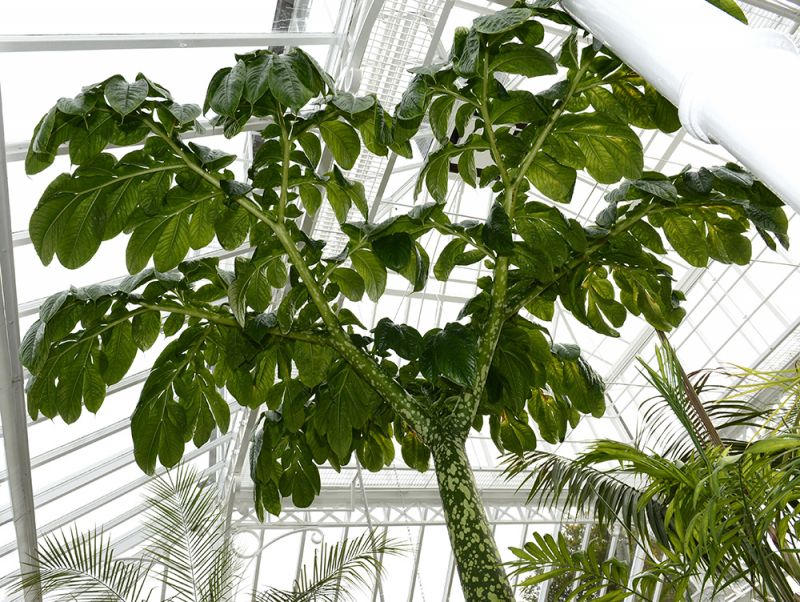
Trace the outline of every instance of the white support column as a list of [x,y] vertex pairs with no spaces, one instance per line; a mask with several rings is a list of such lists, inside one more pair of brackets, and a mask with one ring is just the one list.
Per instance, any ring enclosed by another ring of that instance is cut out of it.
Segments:
[[[0,94],[0,417],[3,429],[3,442],[7,467],[8,482],[18,551],[22,570],[30,571],[37,561],[37,538],[34,501],[32,489],[30,456],[28,442],[27,421],[23,385],[22,367],[17,355],[20,342],[12,243],[7,169],[2,110],[2,100]],[[41,602],[41,592],[36,585],[24,592],[26,602]]]
[[562,0],[562,7],[679,108],[681,120],[689,133],[703,141],[720,144],[763,181],[788,204],[800,212],[800,171],[797,160],[800,125],[796,112],[800,102],[800,52],[788,36],[773,30],[751,29],[703,0]]

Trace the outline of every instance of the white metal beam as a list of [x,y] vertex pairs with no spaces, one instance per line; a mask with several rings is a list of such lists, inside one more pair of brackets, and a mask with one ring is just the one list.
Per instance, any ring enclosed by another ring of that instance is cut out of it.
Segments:
[[[27,429],[26,409],[23,387],[23,374],[17,351],[19,347],[19,330],[9,199],[7,165],[4,151],[5,147],[1,93],[0,96],[0,286],[2,290],[0,297],[0,416],[4,430],[3,443],[7,468],[11,505],[21,569],[30,571],[37,561],[37,539]],[[37,584],[24,590],[25,602],[40,602],[41,590]]]
[[328,33],[265,32],[244,34],[238,33],[223,33],[195,34],[177,33],[149,34],[134,34],[12,35],[0,35],[0,52],[67,51],[174,48],[245,47],[331,45],[340,43],[339,34]]

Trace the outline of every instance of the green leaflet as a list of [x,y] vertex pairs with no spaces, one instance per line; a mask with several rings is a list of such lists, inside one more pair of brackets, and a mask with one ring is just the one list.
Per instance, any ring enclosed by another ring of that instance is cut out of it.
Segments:
[[500,422],[500,439],[505,450],[518,455],[522,455],[526,451],[531,451],[536,449],[536,437],[534,432],[528,423],[526,414],[523,410],[520,417],[509,415],[501,417]]
[[360,152],[361,145],[356,131],[349,125],[341,121],[325,121],[318,126],[323,140],[333,155],[335,160],[343,169],[347,170],[352,169]]
[[354,269],[340,267],[334,269],[331,273],[330,280],[337,284],[343,295],[350,300],[356,302],[361,300],[365,292],[365,281]]
[[101,373],[105,384],[110,385],[117,383],[126,375],[132,364],[137,353],[137,346],[134,340],[132,323],[126,320],[104,334],[102,352],[103,360]]
[[146,99],[149,89],[149,85],[147,81],[143,80],[138,80],[132,83],[128,83],[120,75],[109,80],[106,84],[104,89],[105,93],[105,98],[109,106],[122,116],[126,116],[136,110]]
[[318,74],[314,73],[315,70],[303,52],[298,49],[293,49],[287,54],[273,56],[272,63],[269,71],[268,80],[270,91],[280,103],[297,111],[313,98],[322,92],[322,82]]
[[378,432],[370,431],[356,450],[359,461],[363,464],[366,469],[372,472],[378,472],[393,461],[395,454],[395,448],[391,439]]
[[449,131],[450,116],[456,100],[450,96],[441,96],[431,104],[429,111],[429,119],[432,131],[437,140],[441,143],[447,142],[449,136]]
[[394,324],[389,318],[381,318],[373,330],[375,342],[374,347],[376,353],[382,354],[392,350],[396,352],[398,356],[407,360],[415,360],[421,354],[423,339],[419,332],[407,325],[401,324]]
[[404,232],[400,232],[381,237],[373,241],[372,248],[374,254],[386,268],[397,271],[401,271],[410,262],[414,247],[414,242],[410,235]]
[[482,238],[484,243],[500,255],[510,255],[513,250],[513,235],[510,220],[505,210],[501,204],[495,203],[492,207],[488,218],[482,231]]
[[433,269],[435,277],[441,281],[447,281],[451,272],[457,264],[457,258],[463,253],[467,243],[462,239],[453,239],[445,245],[436,262]]
[[423,350],[420,359],[421,369],[424,375],[430,380],[434,380],[440,376],[445,378],[462,387],[470,387],[477,374],[477,335],[473,329],[458,323],[449,323],[443,329],[426,333],[423,342]]
[[555,201],[567,203],[571,201],[577,177],[576,170],[561,164],[545,153],[539,152],[527,172],[527,177],[535,187],[547,197]]
[[261,55],[246,64],[246,71],[244,79],[244,85],[243,96],[249,103],[253,104],[263,97],[269,88],[269,77],[272,61],[272,56],[268,55]]
[[387,276],[386,269],[375,255],[365,250],[360,250],[351,254],[350,257],[354,269],[364,281],[367,295],[371,300],[376,301],[382,296],[386,286]]
[[422,472],[426,472],[429,467],[431,455],[430,449],[413,433],[409,432],[403,436],[401,443],[401,452],[403,459],[408,466]]
[[495,13],[479,17],[474,20],[473,25],[474,29],[480,33],[487,34],[499,34],[514,29],[529,19],[533,14],[531,10],[524,8],[508,8]]
[[678,254],[682,257],[691,265],[697,267],[706,267],[709,258],[707,245],[700,231],[692,219],[679,214],[670,214],[665,217],[662,228],[668,240]]
[[357,97],[347,92],[339,92],[333,98],[331,102],[338,108],[350,114],[354,114],[363,112],[373,107],[376,103],[375,97],[370,95],[361,97]]
[[501,46],[497,49],[497,55],[491,60],[490,70],[533,77],[543,75],[555,74],[558,70],[554,59],[547,51],[524,44],[509,43]]
[[326,378],[328,370],[332,364],[336,355],[332,349],[323,345],[317,345],[300,341],[295,341],[293,348],[293,360],[298,370],[300,380],[307,387],[312,388],[323,382]]
[[240,60],[236,65],[225,73],[220,79],[212,93],[209,103],[211,108],[220,115],[229,116],[234,116],[244,90],[247,71],[247,67],[244,62]]
[[315,418],[315,427],[327,440],[335,454],[342,460],[349,454],[352,444],[352,430],[363,427],[379,402],[376,392],[346,364],[341,363],[334,370],[328,379],[327,387],[319,395]]
[[545,118],[547,113],[533,94],[525,90],[511,90],[505,97],[492,100],[489,107],[490,117],[495,125],[520,123],[521,122],[531,122],[535,123]]
[[493,399],[493,403],[508,409],[512,414],[518,414],[531,395],[532,390],[542,387],[545,381],[545,368],[550,359],[550,346],[541,331],[533,324],[520,317],[506,323],[501,332],[490,370],[489,376]]
[[586,171],[600,183],[615,183],[624,177],[637,178],[641,175],[643,167],[643,152],[641,143],[635,133],[626,125],[617,121],[607,119],[596,113],[564,115],[556,124],[555,131],[575,140],[586,158]]
[[424,115],[428,100],[427,87],[423,78],[419,75],[414,77],[402,97],[395,111],[396,119],[401,120],[412,121],[420,118]]

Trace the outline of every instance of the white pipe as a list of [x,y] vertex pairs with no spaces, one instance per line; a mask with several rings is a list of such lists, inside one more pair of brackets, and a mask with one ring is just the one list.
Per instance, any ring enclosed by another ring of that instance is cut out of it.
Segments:
[[562,0],[563,8],[679,108],[681,121],[688,132],[702,141],[721,145],[796,210],[800,212],[800,170],[797,147],[800,136],[800,121],[796,112],[800,103],[800,52],[788,36],[775,30],[751,29],[703,0]]

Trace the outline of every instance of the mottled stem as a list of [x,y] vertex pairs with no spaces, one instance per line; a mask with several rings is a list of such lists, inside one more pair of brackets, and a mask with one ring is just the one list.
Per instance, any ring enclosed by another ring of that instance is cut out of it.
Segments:
[[434,436],[431,445],[436,473],[448,531],[463,592],[466,602],[514,602],[514,596],[500,558],[475,481],[463,442],[458,437]]

